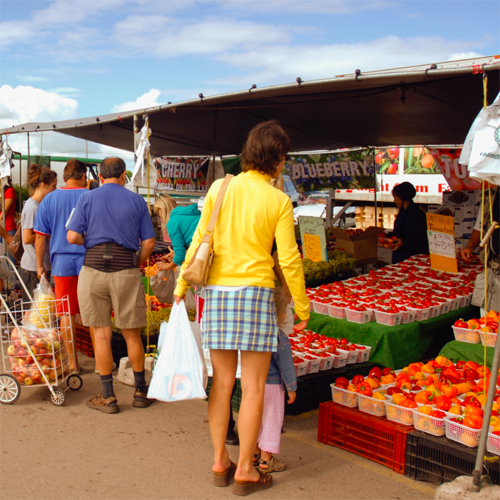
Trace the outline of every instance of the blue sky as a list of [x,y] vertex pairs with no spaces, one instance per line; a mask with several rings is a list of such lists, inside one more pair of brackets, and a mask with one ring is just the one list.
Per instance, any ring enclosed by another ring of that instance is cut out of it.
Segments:
[[[200,92],[211,95],[249,88],[254,83],[259,87],[293,82],[298,75],[304,80],[326,78],[360,69],[365,71],[445,61],[500,53],[500,2],[496,0],[453,1],[329,0],[211,0],[0,0],[0,128],[28,121],[49,121],[88,116],[196,98]],[[44,138],[44,154],[83,154],[81,141],[54,134]],[[95,144],[90,151],[95,156],[106,151]],[[26,141],[12,137],[11,142],[19,141],[19,149]],[[32,148],[40,147],[37,137]]]

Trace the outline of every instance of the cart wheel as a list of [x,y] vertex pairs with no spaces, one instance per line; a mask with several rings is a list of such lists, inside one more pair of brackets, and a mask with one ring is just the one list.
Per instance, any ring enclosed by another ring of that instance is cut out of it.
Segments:
[[68,376],[66,383],[71,390],[75,391],[79,390],[82,386],[83,382],[80,376],[76,374],[71,374],[73,375]]
[[13,376],[6,374],[0,374],[0,403],[9,405],[15,403],[19,399],[21,390],[20,386],[18,382]]
[[51,401],[54,405],[59,406],[63,406],[66,402],[66,395],[64,391],[58,388],[54,387],[53,388],[54,393],[53,395],[51,391]]

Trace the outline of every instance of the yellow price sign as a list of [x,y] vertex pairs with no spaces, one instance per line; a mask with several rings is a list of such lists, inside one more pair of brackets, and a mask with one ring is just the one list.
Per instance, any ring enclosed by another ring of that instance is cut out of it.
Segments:
[[308,259],[314,262],[322,261],[322,251],[321,240],[319,235],[309,234],[303,234],[303,244],[304,258]]

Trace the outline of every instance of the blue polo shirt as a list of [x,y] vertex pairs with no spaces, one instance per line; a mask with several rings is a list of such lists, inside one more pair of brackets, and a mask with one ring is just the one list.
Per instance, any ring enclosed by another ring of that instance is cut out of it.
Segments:
[[78,275],[83,264],[85,249],[83,246],[70,244],[67,240],[67,231],[65,225],[73,209],[82,195],[88,191],[84,188],[60,188],[44,197],[38,208],[33,229],[34,232],[50,237],[50,255],[53,275],[61,277]]
[[67,229],[85,235],[85,248],[89,249],[97,245],[108,242],[115,243],[133,251],[138,251],[140,240],[147,240],[156,236],[147,205],[143,198],[139,195],[126,189],[119,184],[109,183],[91,191],[85,192],[78,201],[75,211]]

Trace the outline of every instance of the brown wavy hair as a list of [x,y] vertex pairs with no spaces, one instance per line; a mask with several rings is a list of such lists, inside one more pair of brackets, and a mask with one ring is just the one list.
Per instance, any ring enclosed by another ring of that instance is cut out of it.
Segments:
[[241,163],[243,171],[255,170],[272,175],[276,172],[276,168],[286,156],[290,148],[290,139],[277,120],[271,120],[257,124],[250,132],[241,154]]

